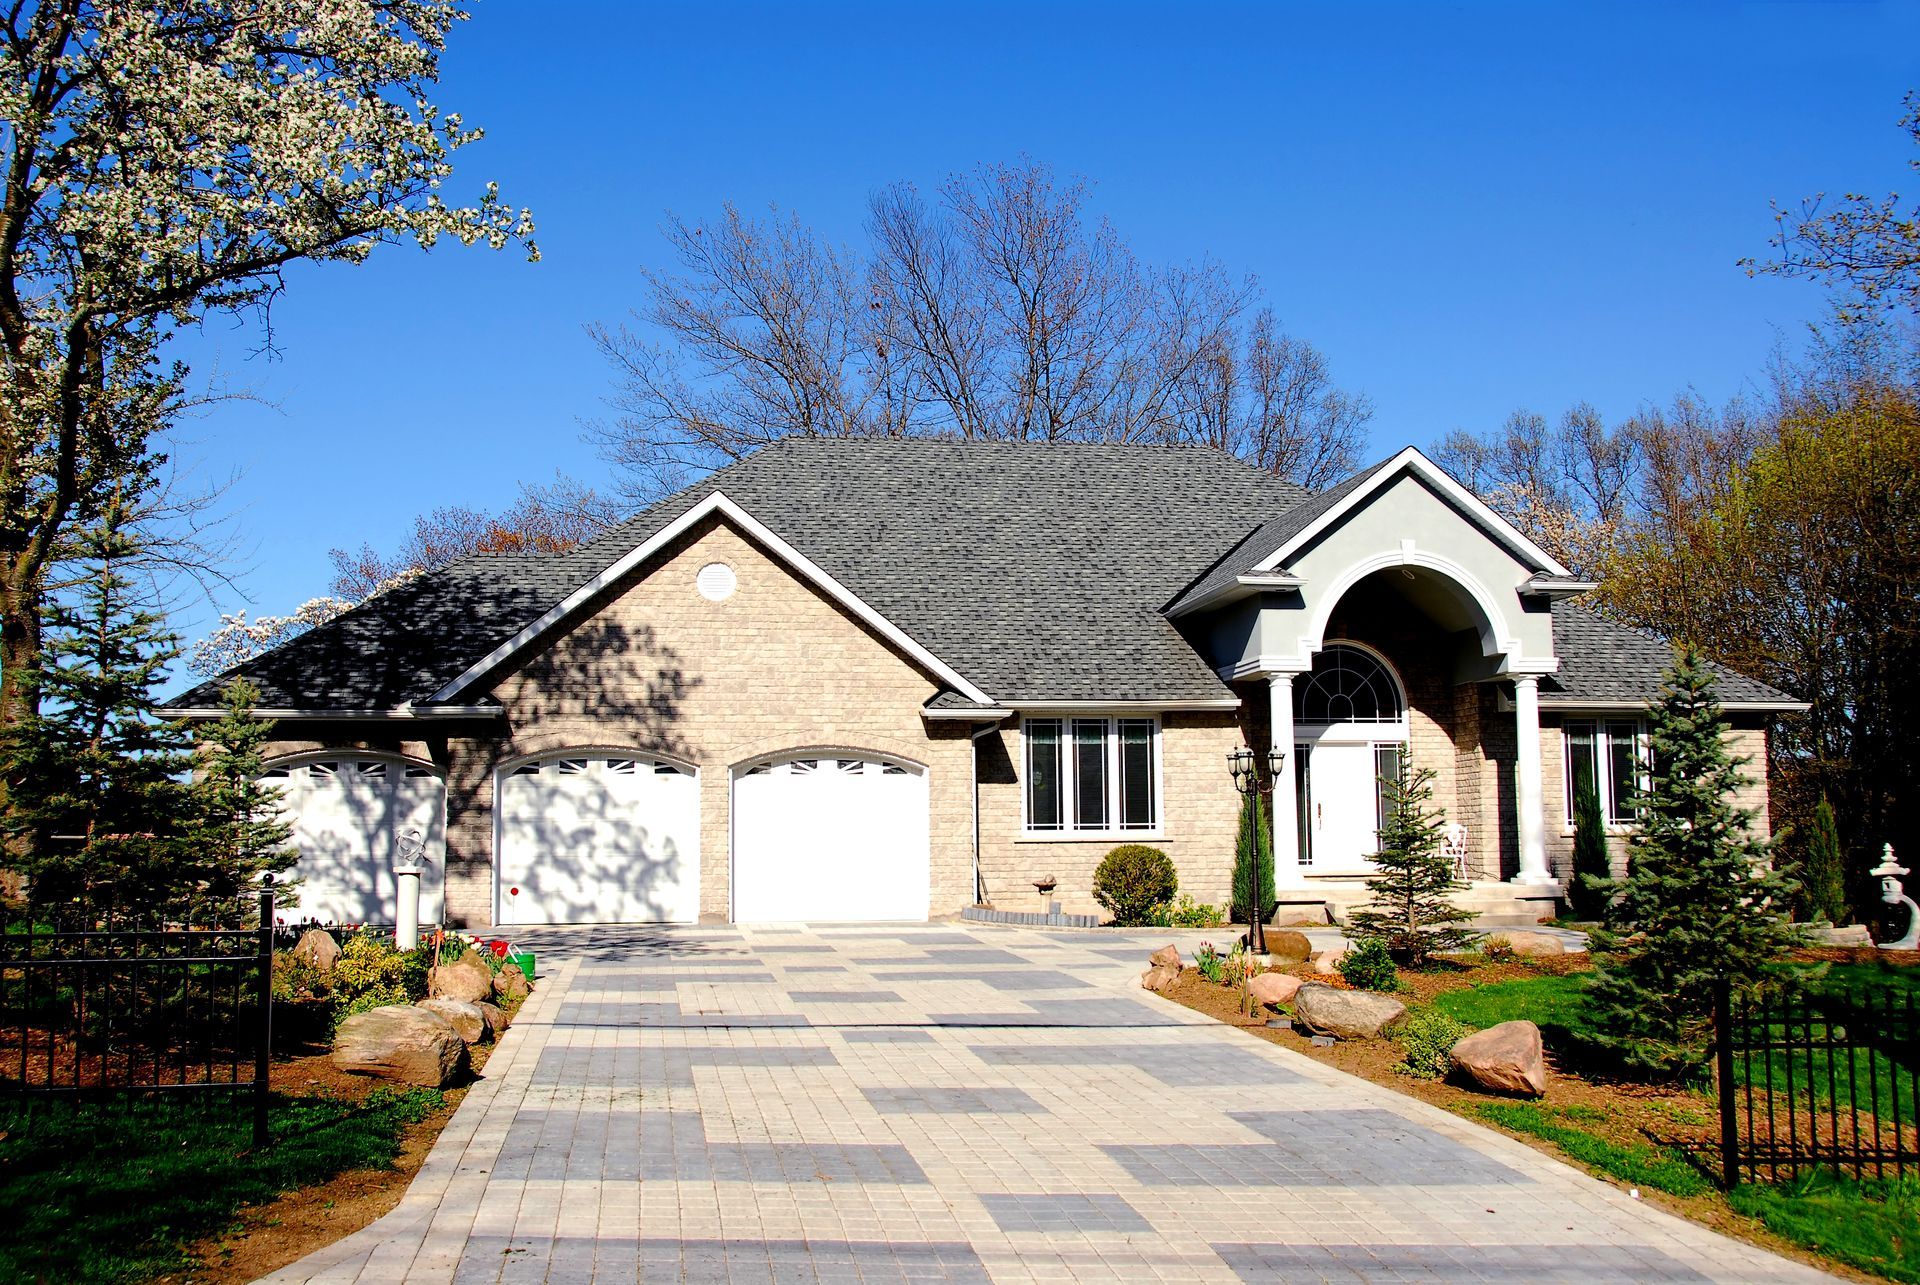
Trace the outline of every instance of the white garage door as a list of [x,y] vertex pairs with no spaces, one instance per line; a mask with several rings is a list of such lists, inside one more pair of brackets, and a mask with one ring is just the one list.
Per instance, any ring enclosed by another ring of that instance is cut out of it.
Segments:
[[698,916],[698,787],[689,769],[648,759],[601,754],[558,757],[513,768],[500,779],[498,793],[497,923],[508,924],[663,922],[693,922]]
[[743,922],[792,921],[925,921],[929,904],[928,792],[925,771],[874,758],[809,757],[757,764],[736,777],[734,788],[733,918]]
[[421,923],[441,923],[443,900],[445,788],[438,775],[425,767],[396,760],[342,757],[276,767],[264,774],[267,783],[282,789],[300,856],[295,870],[301,882],[279,914],[289,922],[390,925],[396,921],[396,880],[392,870],[399,842],[410,831],[417,831],[426,846],[427,866],[421,877]]

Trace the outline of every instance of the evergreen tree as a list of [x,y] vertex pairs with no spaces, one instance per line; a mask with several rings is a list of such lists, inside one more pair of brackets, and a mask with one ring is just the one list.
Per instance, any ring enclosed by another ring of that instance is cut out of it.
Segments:
[[1705,1055],[1716,983],[1723,980],[1751,989],[1796,940],[1783,912],[1795,892],[1793,884],[1770,866],[1767,843],[1751,829],[1757,813],[1734,805],[1738,792],[1749,783],[1724,745],[1725,721],[1717,701],[1714,676],[1700,656],[1688,648],[1679,654],[1651,715],[1653,762],[1650,789],[1640,796],[1627,876],[1605,885],[1612,899],[1605,928],[1592,934],[1590,945],[1597,965],[1586,986],[1599,1043],[1637,1070],[1677,1074],[1699,1065]]
[[1254,866],[1257,862],[1260,877],[1258,887],[1262,921],[1270,921],[1276,909],[1276,886],[1270,833],[1258,793],[1243,795],[1236,845],[1235,865],[1233,870],[1231,920],[1237,923],[1251,923]]
[[1801,872],[1803,902],[1811,917],[1823,918],[1835,924],[1841,924],[1847,916],[1846,877],[1844,850],[1839,838],[1835,813],[1828,799],[1823,796],[1812,813],[1807,829]]
[[223,716],[199,729],[198,773],[193,785],[195,829],[192,858],[200,866],[195,883],[211,897],[232,897],[264,874],[279,876],[292,867],[298,855],[290,843],[293,828],[280,809],[285,792],[264,782],[263,747],[273,734],[274,724],[255,716],[260,691],[244,678],[231,683],[222,691]]
[[1452,860],[1443,853],[1445,814],[1432,805],[1434,771],[1430,768],[1413,769],[1403,755],[1395,778],[1383,778],[1388,794],[1387,815],[1379,836],[1379,851],[1373,860],[1378,873],[1367,881],[1371,898],[1368,907],[1350,913],[1348,926],[1355,937],[1380,939],[1397,960],[1415,967],[1425,966],[1436,953],[1467,948],[1479,935],[1462,926],[1477,916],[1452,904],[1445,895],[1456,882]]
[[185,774],[190,766],[187,732],[150,716],[164,668],[180,651],[160,616],[145,608],[124,569],[136,551],[110,512],[103,524],[81,537],[75,560],[87,573],[72,591],[51,601],[44,612],[44,649],[39,672],[26,677],[37,699],[25,706],[25,715],[0,734],[0,767],[11,784],[5,827],[15,846],[14,864],[36,901],[49,902],[87,895],[134,908],[161,904],[183,890],[183,831],[192,814]]
[[1611,867],[1606,842],[1606,833],[1596,782],[1581,781],[1575,795],[1575,828],[1573,850],[1573,877],[1568,890],[1570,904],[1576,918],[1585,921],[1603,920],[1606,912],[1611,875]]

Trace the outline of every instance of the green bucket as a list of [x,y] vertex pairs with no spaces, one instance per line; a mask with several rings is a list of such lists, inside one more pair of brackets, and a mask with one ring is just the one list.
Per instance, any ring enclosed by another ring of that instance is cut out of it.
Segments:
[[534,982],[536,967],[536,956],[532,953],[520,952],[509,957],[506,962],[511,965],[516,965],[522,970],[529,985]]

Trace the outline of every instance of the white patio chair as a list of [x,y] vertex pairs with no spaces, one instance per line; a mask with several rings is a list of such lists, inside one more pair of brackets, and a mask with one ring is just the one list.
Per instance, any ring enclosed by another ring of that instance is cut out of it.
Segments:
[[1466,825],[1456,822],[1449,825],[1446,829],[1441,853],[1452,860],[1455,879],[1463,883],[1468,882],[1467,867],[1467,857],[1469,833]]

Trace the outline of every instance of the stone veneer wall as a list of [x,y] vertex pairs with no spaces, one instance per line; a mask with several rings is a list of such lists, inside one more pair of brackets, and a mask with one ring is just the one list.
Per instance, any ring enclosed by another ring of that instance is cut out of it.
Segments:
[[[1571,878],[1574,831],[1568,815],[1564,725],[1568,719],[1629,717],[1618,712],[1590,715],[1569,711],[1556,711],[1542,714],[1543,793],[1549,867],[1563,882]],[[1743,770],[1750,782],[1736,797],[1737,807],[1755,809],[1754,831],[1764,836],[1771,833],[1767,779],[1767,720],[1761,716],[1730,714],[1729,749],[1737,756],[1751,760]],[[1628,846],[1624,830],[1610,832],[1608,845],[1613,877],[1620,878],[1626,874]]]
[[1227,767],[1227,754],[1243,742],[1234,713],[1222,712],[1172,712],[1162,715],[1161,746],[1162,774],[1161,831],[1156,835],[1080,839],[1055,837],[1028,839],[1021,836],[1024,744],[1018,723],[987,733],[979,741],[981,865],[985,896],[998,910],[1032,911],[1046,908],[1033,882],[1049,873],[1059,881],[1051,900],[1061,901],[1064,913],[1104,913],[1092,897],[1092,877],[1101,858],[1120,843],[1137,842],[1163,849],[1176,865],[1181,889],[1199,901],[1217,904],[1229,899],[1239,799]]

